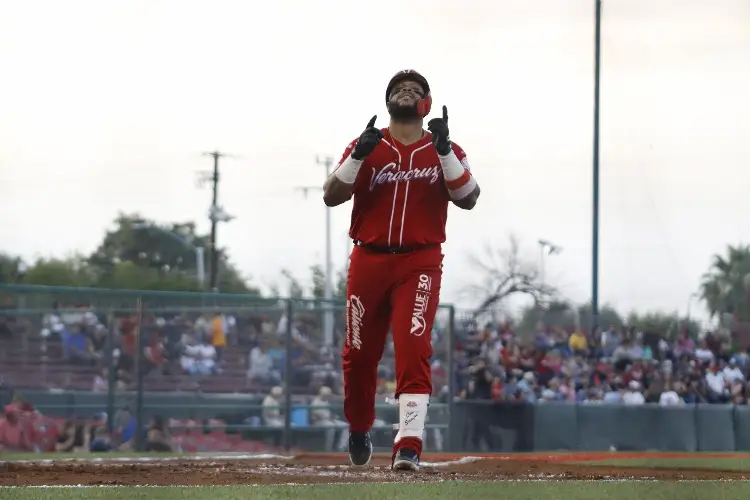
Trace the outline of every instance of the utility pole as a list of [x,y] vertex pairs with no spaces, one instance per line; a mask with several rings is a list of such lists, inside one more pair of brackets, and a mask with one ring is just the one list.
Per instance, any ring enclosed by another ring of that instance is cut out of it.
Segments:
[[205,172],[201,181],[210,181],[212,185],[212,200],[211,207],[209,211],[209,219],[211,223],[211,228],[209,252],[209,285],[211,291],[217,291],[218,261],[217,238],[217,226],[219,222],[227,222],[235,218],[229,215],[220,208],[218,204],[218,188],[220,179],[219,170],[219,158],[231,156],[217,151],[201,153],[205,156],[211,156],[213,159],[213,169],[212,173]]
[[[332,303],[333,289],[331,237],[331,214],[330,207],[325,206],[325,268],[324,297],[325,301],[324,308],[324,338],[327,345],[333,345],[333,312]],[[330,174],[334,160],[331,156],[322,158],[316,156],[316,164],[325,166],[326,170],[326,180]],[[295,188],[302,192],[305,197],[309,191],[322,191],[322,186],[303,186]]]

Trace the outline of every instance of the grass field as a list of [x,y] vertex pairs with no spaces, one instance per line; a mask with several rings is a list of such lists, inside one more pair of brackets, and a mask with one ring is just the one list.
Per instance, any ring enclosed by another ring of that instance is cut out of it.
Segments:
[[[342,465],[304,465],[306,461],[317,463],[313,458],[298,457],[299,467],[287,464],[279,465],[266,477],[254,471],[257,462],[234,460],[230,455],[216,456],[175,455],[173,460],[182,464],[183,469],[161,484],[190,484],[192,469],[205,471],[209,465],[216,468],[216,475],[227,469],[224,462],[232,466],[242,482],[242,472],[247,470],[248,484],[227,486],[209,484],[194,486],[150,486],[147,476],[138,485],[109,487],[103,475],[99,477],[105,485],[98,485],[90,470],[75,465],[92,459],[90,454],[19,455],[0,457],[0,485],[0,498],[10,500],[51,498],[76,499],[126,499],[202,500],[257,499],[334,500],[338,496],[360,500],[391,500],[496,499],[633,500],[638,495],[659,500],[723,499],[729,500],[750,498],[750,481],[744,480],[744,471],[750,477],[750,454],[681,454],[667,455],[655,453],[570,454],[560,453],[498,456],[473,465],[471,471],[457,465],[442,469],[425,469],[417,474],[393,475],[383,466],[354,470]],[[50,460],[72,479],[61,487],[44,484],[21,486],[26,477],[12,466],[16,460]],[[348,484],[331,484],[342,482],[328,471],[344,469],[354,477]],[[481,470],[502,472],[504,479],[484,479],[482,474],[471,474]],[[120,460],[135,457],[132,453],[99,455],[93,457]],[[288,482],[278,472],[298,470],[307,471],[305,478],[288,476]],[[576,480],[567,480],[560,470],[578,471]],[[151,467],[158,468],[163,466],[139,462],[145,476]],[[318,463],[346,463],[334,456]],[[139,472],[129,467],[120,472],[129,471],[131,481]],[[154,456],[142,454],[137,457],[147,461]],[[372,476],[382,474],[376,482],[372,482]],[[110,465],[123,468],[122,464]]]
[[692,457],[672,458],[650,458],[646,457],[640,458],[601,460],[594,460],[575,462],[574,463],[590,465],[624,467],[632,467],[658,469],[696,469],[713,470],[736,471],[750,471],[750,459],[743,456],[736,458],[704,458],[697,455]]

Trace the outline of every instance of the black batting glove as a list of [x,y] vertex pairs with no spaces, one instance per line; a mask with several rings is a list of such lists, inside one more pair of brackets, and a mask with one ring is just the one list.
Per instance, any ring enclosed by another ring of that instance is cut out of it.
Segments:
[[434,118],[428,122],[428,129],[432,134],[432,141],[439,155],[444,156],[448,155],[452,149],[449,135],[448,120],[447,107],[443,105],[442,109],[443,113],[442,118]]
[[374,126],[377,116],[375,114],[368,123],[366,128],[361,135],[354,148],[351,154],[352,158],[358,161],[362,160],[370,154],[380,142],[383,138],[383,132],[375,127]]

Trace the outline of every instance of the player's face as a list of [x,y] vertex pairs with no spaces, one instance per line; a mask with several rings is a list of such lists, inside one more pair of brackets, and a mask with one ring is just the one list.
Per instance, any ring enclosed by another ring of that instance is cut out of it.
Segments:
[[412,106],[416,104],[418,100],[424,97],[424,91],[420,85],[416,82],[405,80],[396,85],[391,92],[390,101],[400,106]]

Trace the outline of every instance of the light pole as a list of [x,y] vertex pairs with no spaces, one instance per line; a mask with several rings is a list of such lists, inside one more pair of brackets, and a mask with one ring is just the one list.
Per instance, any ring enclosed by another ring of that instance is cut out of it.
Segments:
[[[324,320],[324,329],[326,333],[326,341],[332,343],[333,337],[333,312],[331,308],[333,289],[331,235],[331,208],[326,205],[325,218],[325,231],[326,235],[325,256],[325,278],[324,296],[327,308]],[[329,156],[322,159],[316,156],[316,164],[325,166],[326,179],[329,177],[334,159]]]
[[172,231],[162,228],[158,226],[145,223],[133,223],[132,228],[136,230],[155,230],[167,235],[187,248],[191,249],[195,252],[196,264],[196,276],[201,290],[205,290],[205,262],[204,258],[205,254],[205,250],[203,247],[194,245],[185,238]]
[[595,0],[594,53],[594,77],[593,130],[592,193],[593,208],[592,213],[592,294],[591,299],[592,313],[591,334],[595,332],[599,326],[599,263],[600,187],[600,82],[601,48],[602,0]]
[[543,239],[539,239],[538,243],[540,246],[540,280],[542,285],[545,285],[545,256],[550,255],[558,254],[562,251],[562,247],[558,246],[547,240]]

